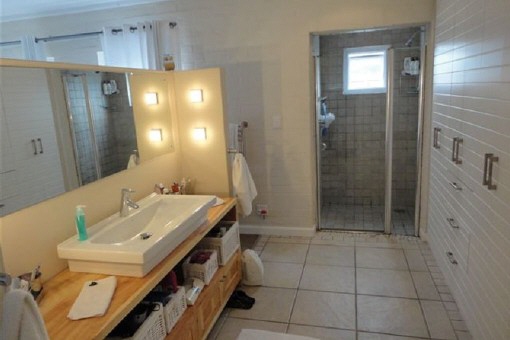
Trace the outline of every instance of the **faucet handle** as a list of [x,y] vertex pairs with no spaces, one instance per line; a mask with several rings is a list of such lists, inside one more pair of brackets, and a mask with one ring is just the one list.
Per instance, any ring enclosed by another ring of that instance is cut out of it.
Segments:
[[123,193],[132,193],[136,192],[136,191],[130,188],[122,188],[121,191]]

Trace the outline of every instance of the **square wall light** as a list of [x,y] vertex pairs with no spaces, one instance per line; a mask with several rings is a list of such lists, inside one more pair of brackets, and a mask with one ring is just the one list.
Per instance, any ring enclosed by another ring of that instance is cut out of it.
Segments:
[[150,141],[157,142],[159,142],[163,140],[162,131],[162,129],[151,129],[149,133],[149,137]]
[[200,127],[202,128],[194,128],[193,133],[193,138],[198,141],[203,141],[207,139],[206,128],[204,127]]
[[157,105],[158,103],[158,93],[154,92],[146,92],[144,96],[144,100],[147,105]]
[[201,89],[193,89],[189,91],[189,97],[191,102],[194,103],[198,103],[203,102],[203,90]]

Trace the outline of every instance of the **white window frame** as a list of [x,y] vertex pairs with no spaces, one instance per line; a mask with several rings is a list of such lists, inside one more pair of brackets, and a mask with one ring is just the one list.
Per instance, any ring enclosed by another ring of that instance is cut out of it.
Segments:
[[[378,45],[376,46],[369,46],[349,48],[344,48],[343,65],[343,95],[360,94],[368,94],[387,93],[387,52],[390,47],[389,45]],[[356,53],[365,53],[369,54],[376,52],[382,52],[383,58],[383,87],[375,87],[356,89],[348,89],[349,81],[349,55]]]

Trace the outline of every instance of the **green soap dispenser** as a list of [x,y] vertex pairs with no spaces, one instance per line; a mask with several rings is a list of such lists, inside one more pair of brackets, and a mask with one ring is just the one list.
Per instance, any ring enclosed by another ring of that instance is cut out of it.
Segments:
[[75,222],[77,230],[78,236],[78,240],[83,241],[88,239],[87,231],[86,227],[85,214],[83,209],[86,206],[82,205],[78,205],[77,207],[76,205],[76,211]]

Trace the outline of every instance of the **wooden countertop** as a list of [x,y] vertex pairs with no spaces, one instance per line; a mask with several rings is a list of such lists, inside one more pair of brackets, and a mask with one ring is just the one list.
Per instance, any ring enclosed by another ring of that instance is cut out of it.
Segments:
[[[224,198],[225,203],[219,206],[211,208],[208,212],[208,221],[196,230],[143,278],[138,278],[122,276],[117,276],[117,287],[108,310],[104,316],[73,321],[66,317],[70,309],[86,281],[101,279],[109,275],[70,272],[68,268],[44,283],[44,294],[39,305],[50,339],[104,339],[113,329],[165,276],[180,260],[184,258],[203,237],[223,218],[236,203],[235,198]],[[235,211],[232,220],[236,218]]]

